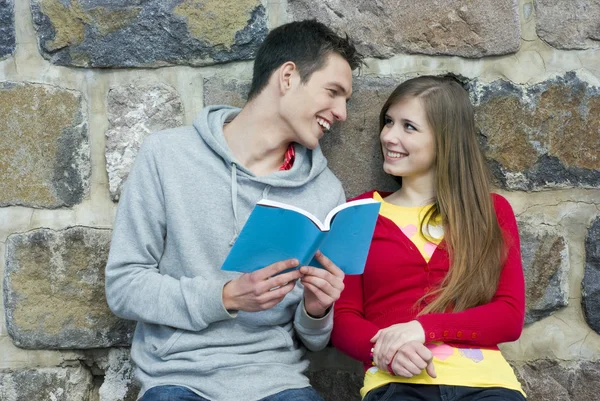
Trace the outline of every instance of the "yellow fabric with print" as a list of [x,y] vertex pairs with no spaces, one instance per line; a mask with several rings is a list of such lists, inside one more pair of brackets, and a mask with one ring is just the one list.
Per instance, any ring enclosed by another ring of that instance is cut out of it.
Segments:
[[415,245],[428,263],[431,256],[443,237],[443,230],[438,221],[423,227],[423,231],[429,238],[425,238],[421,233],[420,226],[421,222],[431,205],[412,207],[397,206],[384,200],[379,193],[374,192],[373,199],[381,202],[380,215],[393,221],[401,230]]
[[[458,348],[442,343],[432,343],[426,345],[432,352],[434,357],[433,361],[437,378],[432,378],[424,371],[420,374],[411,378],[398,377],[372,366],[366,373],[363,386],[360,391],[362,398],[371,390],[390,383],[402,383],[463,386],[472,387],[502,387],[518,391],[526,396],[511,367],[498,350],[494,350],[474,348]],[[424,259],[428,262],[436,246],[443,239],[443,232],[440,226],[430,226],[425,232],[433,238],[424,238],[420,233],[420,220],[425,214],[429,206],[417,207],[404,207],[385,202],[376,191],[373,198],[382,202],[380,214],[394,222],[415,245],[423,255]]]

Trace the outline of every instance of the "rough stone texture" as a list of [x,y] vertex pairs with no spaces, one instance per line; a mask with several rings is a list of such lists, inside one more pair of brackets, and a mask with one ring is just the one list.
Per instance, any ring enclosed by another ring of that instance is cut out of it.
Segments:
[[14,0],[0,0],[0,60],[1,60],[14,53],[16,44],[15,31],[14,4]]
[[600,89],[580,80],[575,73],[569,72],[563,75],[532,86],[519,86],[507,81],[498,80],[490,84],[481,84],[476,80],[468,85],[476,111],[476,121],[481,133],[481,139],[498,185],[510,190],[538,190],[552,188],[600,188],[600,93]]
[[586,256],[586,260],[584,276],[582,283],[582,303],[586,321],[593,330],[600,334],[600,216],[594,221],[587,234],[585,244]]
[[41,229],[9,236],[6,243],[6,265],[4,281],[4,302],[8,332],[16,346],[24,348],[60,349],[95,348],[129,344],[134,323],[117,318],[109,309],[106,302],[104,288],[104,273],[110,242],[110,230],[74,227],[60,231]]
[[265,9],[260,0],[136,0],[125,2],[98,0],[31,0],[31,8],[42,55],[54,64],[84,67],[153,67],[172,64],[205,65],[253,58],[256,50],[268,32]]
[[63,368],[43,368],[12,371],[0,370],[0,400],[5,401],[29,401],[33,400],[46,401],[89,401],[93,387],[93,378],[90,372],[80,366],[76,368],[71,367]]
[[133,364],[130,360],[129,349],[121,348],[116,349],[110,349],[106,363],[107,364],[99,366],[105,370],[104,381],[99,390],[99,401],[136,401],[140,389],[139,385],[135,382],[133,372]]
[[[383,160],[378,139],[379,130],[378,125],[378,119],[380,108],[399,81],[387,78],[359,77],[354,79],[353,86],[353,95],[348,105],[346,122],[334,124],[331,132],[325,135],[321,142],[322,149],[329,162],[329,166],[342,182],[348,197],[353,197],[365,191],[375,188],[382,190],[393,190],[397,188],[395,180],[382,171]],[[220,78],[211,78],[204,81],[204,104],[228,104],[240,107],[244,104],[250,83],[246,81],[230,80],[224,80]]]
[[535,0],[535,7],[537,24],[536,28],[538,36],[550,45],[559,49],[579,49],[600,48],[600,8],[600,0]]
[[50,208],[74,205],[82,201],[89,189],[89,178],[91,173],[89,140],[87,122],[86,105],[80,93],[48,85],[10,82],[0,82],[0,206],[17,205]]
[[454,55],[474,58],[486,56],[513,53],[520,48],[520,27],[517,0],[506,1],[486,0],[473,1],[465,0],[438,1],[434,0],[413,1],[409,0],[359,0],[295,0],[289,2],[289,9],[293,20],[315,18],[339,30],[346,32],[356,40],[360,52],[371,57],[386,58],[399,53],[418,53],[434,55]]
[[516,368],[515,372],[528,396],[527,401],[588,401],[597,400],[600,393],[600,362],[583,361],[579,362],[564,362],[560,364],[556,361],[539,360]]
[[184,118],[184,109],[179,95],[174,88],[160,83],[139,87],[133,86],[115,87],[109,91],[107,100],[109,128],[106,133],[106,161],[111,198],[116,202],[119,198],[122,188],[141,145],[146,136],[153,132],[182,125]]
[[526,285],[526,312],[525,323],[532,323],[548,316],[553,312],[567,305],[569,292],[568,284],[569,260],[567,241],[556,229],[545,226],[538,227],[524,222],[519,222],[519,230],[521,242],[521,249]]
[[342,182],[349,198],[371,189],[388,190],[395,190],[399,186],[394,179],[383,172],[383,161],[379,139],[379,115],[381,107],[391,92],[401,81],[388,78],[358,77],[354,79],[353,88],[353,94],[347,109],[347,120],[343,123],[336,123],[320,143],[329,162],[329,166]]
[[223,104],[242,108],[246,102],[248,92],[250,88],[250,81],[232,79],[214,78],[207,79],[204,79],[203,97],[204,105],[208,105]]
[[327,369],[320,371],[312,371],[307,373],[312,386],[321,394],[325,401],[360,401],[361,397],[359,392],[363,382],[364,374],[360,373],[338,370]]

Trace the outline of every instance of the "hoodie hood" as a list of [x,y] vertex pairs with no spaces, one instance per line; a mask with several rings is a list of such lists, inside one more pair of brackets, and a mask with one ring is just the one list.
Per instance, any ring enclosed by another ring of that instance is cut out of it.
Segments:
[[295,143],[295,160],[293,166],[290,170],[280,171],[264,176],[257,176],[237,161],[231,151],[223,135],[223,125],[237,116],[241,109],[224,105],[206,106],[193,122],[193,126],[203,140],[223,161],[231,169],[235,169],[237,174],[242,175],[253,181],[272,186],[292,188],[302,186],[323,172],[327,167],[327,161],[319,147],[314,150],[310,150],[299,144]]
[[211,150],[219,156],[231,173],[231,201],[234,224],[233,237],[228,245],[232,246],[240,232],[241,228],[238,206],[238,192],[244,190],[243,186],[238,186],[238,176],[249,180],[258,185],[264,185],[262,194],[262,198],[267,198],[272,187],[287,188],[298,188],[313,180],[327,168],[327,161],[321,151],[320,147],[314,150],[310,150],[299,144],[295,143],[295,162],[290,170],[279,171],[263,176],[257,176],[236,160],[229,147],[223,133],[223,127],[226,122],[232,121],[242,109],[223,105],[205,107],[192,124],[199,135]]

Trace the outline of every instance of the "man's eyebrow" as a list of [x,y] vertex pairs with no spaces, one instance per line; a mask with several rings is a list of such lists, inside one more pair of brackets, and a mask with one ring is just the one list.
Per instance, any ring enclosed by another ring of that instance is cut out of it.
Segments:
[[348,93],[346,89],[343,86],[336,82],[330,82],[326,85],[329,86],[334,86],[341,92],[345,95],[349,94]]

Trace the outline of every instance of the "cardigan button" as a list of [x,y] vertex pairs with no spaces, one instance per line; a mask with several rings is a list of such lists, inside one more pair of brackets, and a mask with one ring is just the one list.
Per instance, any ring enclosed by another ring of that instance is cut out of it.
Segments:
[[430,338],[433,339],[435,338],[435,334],[434,332],[430,332],[429,335]]
[[462,331],[458,331],[457,333],[457,337],[460,338],[461,338],[463,334]]
[[477,333],[473,332],[471,336],[474,340],[475,339],[477,338]]
[[443,336],[446,337],[449,335],[448,329],[447,331],[446,329],[443,333]]

